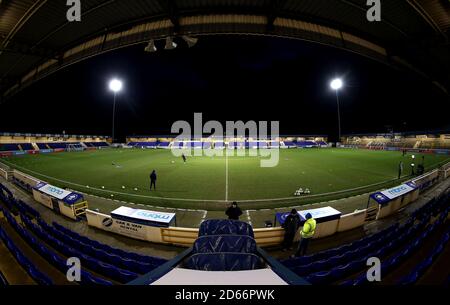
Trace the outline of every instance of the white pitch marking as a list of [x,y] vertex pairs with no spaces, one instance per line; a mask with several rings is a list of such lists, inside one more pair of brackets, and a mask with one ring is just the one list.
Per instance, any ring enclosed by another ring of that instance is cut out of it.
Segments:
[[228,201],[228,154],[226,150],[225,152],[225,157],[226,169],[225,186],[225,201]]

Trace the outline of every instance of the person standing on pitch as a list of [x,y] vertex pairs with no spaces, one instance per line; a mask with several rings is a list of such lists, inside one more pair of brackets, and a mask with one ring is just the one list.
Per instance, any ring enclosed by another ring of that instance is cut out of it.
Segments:
[[186,155],[185,157],[184,153],[182,153],[182,158],[184,163],[186,163]]
[[234,201],[231,205],[226,211],[225,213],[228,217],[228,219],[233,220],[239,220],[239,217],[243,214],[240,208],[238,207],[236,202]]
[[401,177],[401,175],[403,171],[403,161],[400,161],[398,171],[398,179],[402,178]]
[[300,218],[296,209],[292,209],[290,214],[286,217],[285,221],[282,226],[285,230],[284,239],[282,245],[282,250],[284,253],[287,249],[292,250],[292,246],[295,235],[300,225]]
[[306,220],[301,231],[301,238],[298,249],[297,250],[294,256],[301,256],[306,254],[306,251],[309,244],[310,239],[312,238],[315,232],[316,226],[316,220],[311,217],[313,216],[309,213],[308,212],[305,216]]
[[152,189],[152,185],[155,191],[156,189],[156,183],[157,177],[156,172],[154,169],[150,175],[150,190]]

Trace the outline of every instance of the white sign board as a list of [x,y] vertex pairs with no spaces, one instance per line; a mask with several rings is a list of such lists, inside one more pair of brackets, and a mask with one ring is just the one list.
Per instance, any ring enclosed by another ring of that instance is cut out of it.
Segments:
[[401,185],[384,191],[380,192],[385,196],[390,199],[393,199],[398,197],[402,195],[415,190],[414,188],[407,184],[403,184]]
[[39,191],[54,197],[61,200],[71,194],[71,192],[48,184],[46,184],[39,188],[38,187]]
[[314,209],[301,211],[297,212],[303,217],[301,218],[306,219],[306,214],[310,213],[314,219],[317,219],[341,215],[341,212],[331,207],[322,207],[324,208],[320,208]]
[[135,209],[123,206],[111,212],[111,215],[113,218],[117,218],[131,222],[133,222],[133,219],[140,221],[158,223],[169,225],[174,218],[176,214],[174,213],[170,213],[151,211],[147,210]]

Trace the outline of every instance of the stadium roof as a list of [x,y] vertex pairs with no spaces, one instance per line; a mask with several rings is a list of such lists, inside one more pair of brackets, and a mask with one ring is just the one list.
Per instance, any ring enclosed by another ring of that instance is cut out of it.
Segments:
[[81,0],[82,10],[81,22],[68,22],[66,15],[68,8],[65,1],[31,0],[0,0],[0,97],[9,97],[34,82],[60,69],[89,57],[129,45],[147,42],[151,39],[163,39],[168,36],[216,34],[246,34],[269,35],[298,38],[338,47],[370,57],[385,63],[413,70],[432,82],[447,94],[450,88],[450,48],[449,44],[450,24],[450,0],[416,0],[382,1],[382,22],[368,22],[366,16],[367,9],[366,0],[161,0],[148,1],[128,0]]

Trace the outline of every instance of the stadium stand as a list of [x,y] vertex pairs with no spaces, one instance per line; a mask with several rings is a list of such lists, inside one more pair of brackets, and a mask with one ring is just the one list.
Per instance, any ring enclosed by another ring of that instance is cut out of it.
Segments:
[[[0,238],[4,243],[14,257],[17,261],[37,283],[41,285],[52,285],[53,283],[49,277],[36,268],[28,258],[23,255],[13,242],[12,240],[3,229],[4,228],[0,227]],[[7,213],[4,215],[7,217],[12,217]],[[13,218],[8,219],[11,221]]]
[[223,141],[218,141],[214,142],[214,148],[217,149],[224,149],[225,147],[225,145]]
[[443,252],[446,245],[450,239],[450,230],[447,230],[446,234],[441,238],[435,248],[430,251],[427,255],[427,257],[414,268],[411,273],[406,276],[399,281],[398,284],[405,285],[411,285],[417,282],[420,277],[424,275],[424,274],[430,267],[433,263],[439,256]]
[[[4,203],[7,209],[1,209],[8,222],[21,237],[38,253],[51,264],[63,273],[67,271],[65,257],[77,257],[81,260],[83,267],[81,284],[91,285],[95,284],[104,285],[110,285],[114,283],[126,283],[136,278],[140,275],[148,272],[167,262],[167,260],[128,252],[108,246],[73,232],[60,225],[54,223],[54,227],[47,224],[40,218],[40,214],[21,200],[16,200],[9,189],[0,183],[0,201]],[[25,266],[33,278],[40,284],[51,283],[47,277],[28,263]],[[18,223],[13,214],[19,215],[24,226]],[[32,222],[32,218],[37,219]],[[93,272],[101,276],[94,275]]]
[[298,141],[294,143],[296,144],[295,145],[299,148],[309,148],[316,147],[318,146],[316,142],[312,141]]
[[19,151],[20,149],[18,144],[0,144],[0,151]]
[[109,144],[105,142],[83,142],[86,146],[91,147],[109,147]]
[[[296,258],[292,258],[280,261],[285,265],[300,276],[305,276],[308,281],[314,284],[329,284],[343,279],[348,276],[359,272],[359,276],[340,283],[346,285],[357,285],[366,283],[366,276],[365,272],[360,273],[364,268],[368,258],[373,257],[390,258],[382,260],[382,273],[385,275],[397,266],[411,254],[418,249],[425,239],[438,227],[443,224],[450,210],[448,204],[450,197],[447,195],[437,199],[433,199],[424,206],[412,213],[408,221],[401,226],[396,224],[386,229],[348,244],[310,255]],[[439,218],[433,223],[430,223],[432,214]]]
[[126,145],[131,146],[132,146],[136,148],[156,148],[158,147],[158,143],[156,142],[130,142]]

